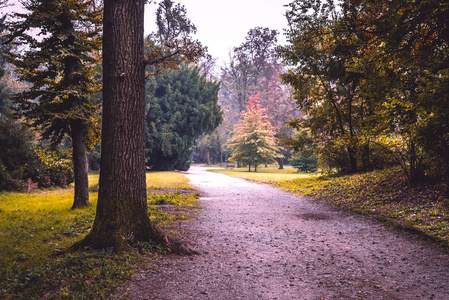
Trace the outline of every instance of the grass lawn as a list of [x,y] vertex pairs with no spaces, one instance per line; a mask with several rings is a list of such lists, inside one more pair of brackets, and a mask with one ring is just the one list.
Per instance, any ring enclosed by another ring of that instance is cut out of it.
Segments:
[[256,173],[250,172],[246,169],[214,169],[209,171],[217,172],[254,181],[266,183],[274,185],[281,189],[328,203],[341,209],[371,216],[393,226],[430,240],[449,250],[449,210],[448,187],[444,182],[422,184],[414,187],[408,187],[406,179],[402,172],[397,168],[347,176],[335,177],[296,173],[294,169],[286,168],[285,170],[269,169],[262,169]]
[[[149,253],[162,250],[157,245],[141,244],[119,255],[114,254],[111,250],[97,251],[90,251],[53,256],[54,250],[68,247],[83,237],[89,230],[95,216],[97,192],[90,192],[90,206],[86,208],[70,210],[73,200],[73,187],[63,189],[57,188],[42,190],[35,190],[30,193],[0,193],[0,299],[31,299],[35,298],[58,299],[104,299],[122,282],[126,280],[132,275],[135,264],[139,262],[150,262],[158,256]],[[160,194],[149,193],[148,199],[150,219],[160,226],[169,226],[174,220],[188,218],[190,211],[182,210],[183,207],[197,207],[198,195],[193,193],[187,194],[176,192],[176,190],[193,190],[188,184],[188,179],[178,172],[148,172],[147,177],[148,190],[166,189],[172,191]],[[98,174],[89,174],[90,191],[94,191],[98,181]],[[170,213],[159,208],[160,203],[175,207]]]
[[209,171],[226,174],[227,175],[236,177],[240,177],[258,182],[263,182],[273,184],[283,181],[289,181],[299,179],[308,178],[312,176],[312,174],[303,173],[299,173],[292,167],[288,166],[284,166],[284,169],[280,170],[276,168],[258,168],[258,172],[254,172],[253,167],[250,173],[247,168],[221,169],[210,169]]

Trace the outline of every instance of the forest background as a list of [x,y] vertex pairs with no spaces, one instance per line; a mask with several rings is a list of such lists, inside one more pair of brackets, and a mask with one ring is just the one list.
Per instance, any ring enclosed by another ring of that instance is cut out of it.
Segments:
[[[278,45],[279,32],[268,28],[255,27],[248,32],[246,38],[229,52],[229,61],[222,65],[217,65],[217,60],[204,52],[199,62],[185,67],[196,69],[195,76],[204,83],[192,82],[187,90],[193,91],[198,84],[214,83],[216,96],[208,95],[205,100],[182,107],[169,107],[180,101],[175,100],[179,91],[171,91],[172,96],[165,96],[165,112],[176,110],[178,117],[167,116],[164,120],[158,119],[164,112],[147,118],[147,153],[147,167],[162,170],[188,168],[189,162],[212,163],[224,163],[232,154],[227,145],[250,97],[258,94],[270,122],[275,129],[279,147],[277,161],[281,169],[284,161],[295,154],[294,161],[313,158],[319,160],[321,170],[345,174],[397,165],[401,166],[410,184],[431,178],[447,178],[448,171],[447,94],[447,24],[447,5],[439,0],[401,6],[399,17],[388,12],[399,7],[383,1],[375,5],[363,2],[345,1],[336,7],[332,1],[294,1],[286,7],[286,18],[289,25],[283,33],[288,42],[284,45]],[[165,46],[181,48],[174,41],[189,37],[192,47],[207,50],[193,37],[197,29],[188,17],[185,7],[165,0],[156,12],[158,30],[147,36],[147,49],[153,49],[157,43],[169,42]],[[13,67],[2,58],[2,115],[6,116],[10,96],[25,91],[30,84],[16,80]],[[174,82],[155,83],[161,77],[158,72],[169,65],[154,68],[147,77],[147,106],[160,107],[160,103],[153,103],[165,86],[175,87]],[[89,167],[94,170],[99,168],[99,148],[94,131],[90,136],[92,148],[89,152]],[[69,150],[70,141],[63,139],[64,130],[52,137],[48,132],[40,131],[44,140],[51,137],[51,145],[64,145],[61,149]],[[18,179],[37,181],[37,175],[30,176],[31,163],[24,169],[19,162],[5,170],[11,174],[13,168],[23,173]],[[199,123],[186,107],[199,107],[203,105],[204,111],[196,114],[205,120]],[[6,53],[21,51],[20,45],[4,44],[1,50]],[[101,80],[101,67],[97,68],[93,82]],[[92,105],[101,104],[101,94],[95,94]],[[55,179],[50,184],[70,182],[69,178]],[[186,120],[196,124],[197,128],[186,129]],[[205,101],[211,101],[216,106],[204,108]],[[161,166],[155,165],[155,161],[170,161]],[[179,19],[166,28],[176,14]],[[68,154],[58,153],[61,158],[68,159]],[[47,150],[40,150],[41,161]],[[153,124],[164,124],[164,128],[156,128]],[[2,22],[6,22],[6,15],[2,15]],[[71,173],[68,166],[63,173]],[[182,82],[177,86],[186,86],[186,82]],[[181,65],[179,60],[170,63]],[[45,186],[42,177],[39,185]],[[182,155],[181,162],[175,162]],[[8,2],[2,1],[3,8]]]
[[[246,39],[234,48],[227,63],[216,69],[214,59],[207,56],[203,45],[193,38],[196,28],[188,18],[185,8],[170,1],[161,1],[157,29],[145,41],[145,60],[137,60],[147,66],[146,83],[138,75],[122,87],[126,74],[116,68],[121,61],[108,59],[109,72],[101,73],[99,49],[101,6],[94,2],[69,0],[61,1],[30,1],[37,16],[28,22],[15,22],[2,17],[2,52],[8,60],[1,62],[1,188],[29,192],[39,187],[66,186],[75,178],[75,208],[77,186],[88,188],[87,181],[76,181],[76,173],[87,173],[85,159],[75,160],[89,150],[91,169],[98,160],[99,117],[107,118],[110,125],[102,128],[111,138],[122,126],[132,130],[132,123],[122,121],[134,121],[133,116],[146,114],[147,141],[138,136],[126,135],[124,141],[137,141],[139,152],[146,143],[146,167],[155,168],[152,156],[161,155],[158,161],[171,162],[159,169],[185,169],[190,161],[223,162],[235,152],[227,150],[231,140],[239,140],[237,129],[251,113],[250,108],[263,113],[262,124],[270,123],[266,132],[274,132],[278,149],[278,167],[293,153],[295,162],[318,160],[319,170],[325,173],[343,175],[382,169],[381,176],[375,171],[355,182],[342,176],[343,188],[334,182],[324,187],[326,199],[343,201],[343,206],[361,201],[362,212],[395,213],[407,224],[420,218],[419,228],[437,232],[443,239],[447,238],[449,128],[448,123],[448,5],[443,1],[404,2],[378,1],[344,1],[337,7],[330,1],[292,1],[287,7],[286,45],[277,45],[278,31],[257,26],[248,32]],[[118,147],[100,168],[108,174],[115,172],[114,163],[123,163],[126,177],[100,176],[99,206],[106,210],[120,204],[125,205],[124,216],[97,212],[94,225],[84,241],[88,246],[121,248],[126,242],[147,243],[150,239],[167,246],[176,245],[153,227],[148,217],[146,182],[134,180],[133,173],[145,176],[145,163],[132,165],[133,149],[127,148],[127,155],[117,155],[123,148]],[[120,96],[131,101],[139,81],[146,90],[137,109],[121,106]],[[114,84],[104,89],[105,99],[98,91],[100,78],[116,74]],[[50,39],[36,40],[27,30],[30,24],[45,31]],[[29,277],[22,274],[16,281],[10,276],[11,283],[26,283]],[[84,134],[84,146],[75,151],[80,132]],[[28,261],[28,256],[17,256],[14,261],[21,267],[21,261]],[[253,163],[258,154],[256,149],[245,163]],[[288,182],[286,188],[297,191],[297,182]],[[236,154],[234,159],[243,163],[249,157]],[[104,50],[105,58],[118,49],[111,47]],[[388,193],[379,196],[379,187],[386,188]],[[118,139],[102,139],[113,145]],[[118,219],[126,222],[114,227]],[[114,236],[115,240],[96,238]],[[131,53],[123,48],[120,53]],[[89,42],[78,43],[83,38]],[[351,191],[361,192],[354,196]]]

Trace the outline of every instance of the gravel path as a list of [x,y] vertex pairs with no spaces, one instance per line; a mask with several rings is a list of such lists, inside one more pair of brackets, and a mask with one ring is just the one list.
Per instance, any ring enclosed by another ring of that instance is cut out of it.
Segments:
[[143,268],[122,291],[128,293],[130,299],[336,299],[449,299],[449,254],[416,239],[359,216],[333,210],[325,205],[281,191],[271,186],[257,184],[215,173],[206,172],[204,168],[193,166],[188,173],[191,184],[202,193],[201,204],[203,209],[197,220],[185,223],[185,230],[192,247],[201,254],[187,257],[167,256],[162,258],[156,271]]

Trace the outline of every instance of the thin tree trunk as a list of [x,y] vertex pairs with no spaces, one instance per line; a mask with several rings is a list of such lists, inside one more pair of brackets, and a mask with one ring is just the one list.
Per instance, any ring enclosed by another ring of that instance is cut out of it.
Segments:
[[74,201],[72,207],[72,209],[83,207],[89,204],[88,170],[86,145],[84,135],[84,125],[82,125],[81,121],[71,121],[71,132],[73,152],[72,155],[73,159],[75,183],[74,190]]
[[362,159],[363,171],[367,171],[371,169],[370,154],[370,147],[369,143],[365,143],[363,146],[362,151]]
[[357,172],[357,166],[356,151],[353,146],[348,146],[347,149],[348,156],[350,167],[349,173],[352,174],[356,172]]
[[281,156],[281,159],[280,157],[278,161],[279,165],[279,169],[283,169],[284,165],[284,160]]

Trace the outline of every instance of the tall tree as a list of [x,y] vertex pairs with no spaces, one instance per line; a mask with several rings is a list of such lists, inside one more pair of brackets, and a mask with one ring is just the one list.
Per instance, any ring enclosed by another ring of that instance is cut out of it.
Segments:
[[138,239],[148,240],[156,235],[163,242],[163,237],[148,219],[146,196],[144,142],[145,86],[144,76],[145,68],[143,48],[143,24],[144,0],[130,1],[122,1],[104,0],[103,45],[103,99],[101,164],[97,210],[93,226],[88,235],[76,247],[87,245],[97,248],[113,247],[118,250],[122,248],[128,239],[134,236]]
[[[103,102],[101,164],[98,200],[95,219],[91,230],[85,238],[71,247],[77,249],[87,246],[98,248],[112,247],[119,252],[130,240],[149,241],[160,244],[178,252],[188,252],[185,246],[165,235],[150,221],[147,209],[145,162],[145,65],[159,63],[161,59],[167,59],[174,57],[156,53],[158,48],[150,49],[148,56],[144,57],[144,0],[104,0],[103,35]],[[178,52],[180,59],[189,58]]]
[[[293,133],[291,129],[284,124],[293,116],[298,116],[298,112],[290,96],[290,87],[282,83],[280,79],[280,75],[284,70],[282,63],[276,52],[278,31],[267,28],[256,27],[248,31],[244,42],[234,49],[230,57],[230,62],[222,70],[222,90],[220,94],[220,103],[225,110],[225,120],[223,126],[219,129],[228,133],[232,130],[232,125],[236,124],[239,120],[240,113],[245,111],[245,106],[249,97],[257,91],[260,95],[260,103],[267,109],[266,113],[270,116],[270,121],[277,130],[277,138],[284,136],[289,136]],[[283,158],[278,158],[280,168],[282,168],[283,162]],[[231,127],[227,130],[223,128],[230,123]]]
[[191,149],[197,139],[203,134],[212,132],[222,122],[222,113],[217,103],[218,97],[219,83],[207,81],[204,75],[200,75],[198,69],[183,65],[180,70],[172,70],[155,77],[153,82],[147,82],[147,112],[146,116],[147,134],[146,149],[147,165],[154,170],[188,170],[190,163]]
[[[435,0],[419,1],[357,1],[348,0],[340,2],[340,9],[335,9],[333,1],[297,0],[291,3],[287,16],[291,26],[287,33],[290,44],[282,48],[280,54],[293,68],[282,78],[295,88],[295,99],[309,117],[291,122],[293,127],[308,129],[320,151],[343,170],[345,165],[351,166],[346,170],[351,172],[376,165],[376,161],[384,152],[399,157],[411,183],[421,180],[425,173],[449,175],[448,155],[449,151],[447,113],[448,65],[448,7],[443,1]],[[396,147],[391,147],[392,140]]]
[[13,96],[15,116],[21,118],[30,125],[42,132],[42,137],[50,140],[55,145],[61,142],[65,134],[69,135],[72,141],[75,176],[75,192],[73,208],[85,206],[89,203],[86,148],[93,142],[92,137],[96,135],[97,107],[92,104],[91,98],[97,91],[99,86],[93,79],[93,70],[100,57],[99,52],[101,48],[100,34],[101,12],[95,8],[95,2],[91,0],[63,0],[59,1],[43,0],[30,0],[23,3],[27,13],[14,13],[6,25],[9,31],[7,39],[14,44],[23,44],[28,46],[23,52],[7,54],[8,59],[16,67],[15,71],[21,80],[31,83],[30,88]]
[[[370,32],[373,38],[369,41],[367,55],[371,64],[374,60],[378,64],[378,69],[390,71],[388,77],[384,75],[382,79],[390,84],[387,90],[388,104],[382,107],[388,123],[395,134],[400,136],[407,149],[408,178],[412,184],[421,181],[426,174],[440,178],[445,177],[449,181],[449,120],[447,116],[449,112],[448,92],[449,88],[449,7],[445,1],[439,0],[424,0],[417,3],[410,1],[397,2],[393,1],[380,1],[375,4],[365,1],[357,2],[348,0],[346,6],[353,14],[371,26]],[[375,82],[372,77],[367,77],[372,86]]]
[[368,114],[373,113],[369,102],[359,94],[361,77],[359,73],[347,67],[361,50],[363,40],[346,32],[340,33],[335,29],[341,17],[335,7],[333,1],[306,1],[298,0],[291,3],[287,16],[290,26],[287,32],[289,44],[279,49],[279,53],[286,63],[293,67],[282,76],[284,82],[290,84],[294,89],[294,96],[300,109],[308,117],[293,120],[289,125],[300,130],[305,129],[313,136],[315,148],[330,165],[344,173],[352,173],[358,171],[361,165],[359,157],[364,142],[362,126]]
[[253,95],[247,103],[246,107],[246,111],[242,113],[242,119],[235,127],[232,137],[228,143],[228,146],[232,152],[231,161],[239,161],[248,164],[250,172],[252,164],[254,166],[256,173],[258,164],[274,162],[276,157],[282,156],[279,152],[279,148],[276,143],[275,134],[275,129],[270,123],[267,115],[265,115],[266,108],[263,108],[259,100],[259,95]]

